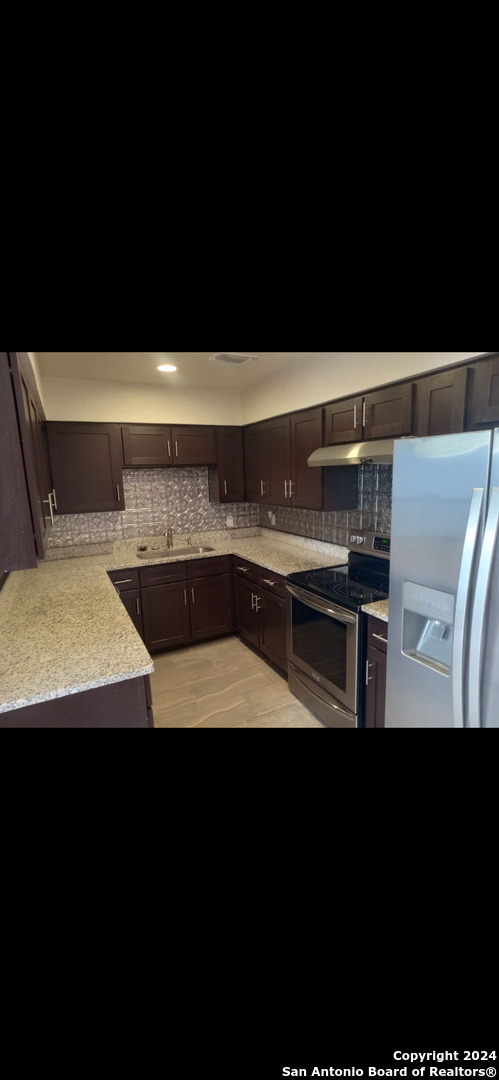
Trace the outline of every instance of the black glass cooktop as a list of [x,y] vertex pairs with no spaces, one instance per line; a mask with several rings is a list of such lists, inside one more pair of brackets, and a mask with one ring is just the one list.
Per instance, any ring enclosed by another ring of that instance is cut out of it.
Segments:
[[289,575],[287,580],[301,588],[332,601],[350,610],[359,611],[363,605],[389,598],[389,572],[388,565],[375,558],[361,557],[362,561],[360,565],[351,563],[343,566],[321,568]]

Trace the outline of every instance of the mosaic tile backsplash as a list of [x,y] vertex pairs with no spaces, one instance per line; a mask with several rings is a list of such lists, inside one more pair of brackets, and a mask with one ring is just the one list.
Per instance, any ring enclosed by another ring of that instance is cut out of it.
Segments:
[[[352,531],[363,529],[389,533],[391,524],[392,465],[366,465],[359,468],[359,510],[323,512],[245,503],[219,504],[209,502],[207,467],[197,467],[169,469],[127,470],[123,472],[125,511],[103,513],[56,516],[49,547],[66,547],[100,542],[125,540],[162,534],[169,528],[178,533],[225,530],[227,515],[233,515],[234,528],[263,527],[343,545]],[[275,514],[275,526],[270,522]]]

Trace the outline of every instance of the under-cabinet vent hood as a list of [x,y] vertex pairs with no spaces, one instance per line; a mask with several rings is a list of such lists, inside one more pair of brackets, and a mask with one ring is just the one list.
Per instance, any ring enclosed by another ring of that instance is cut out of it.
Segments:
[[312,467],[370,464],[393,464],[393,454],[394,440],[389,438],[384,440],[376,440],[353,444],[344,444],[321,448],[314,451],[308,459],[308,465]]

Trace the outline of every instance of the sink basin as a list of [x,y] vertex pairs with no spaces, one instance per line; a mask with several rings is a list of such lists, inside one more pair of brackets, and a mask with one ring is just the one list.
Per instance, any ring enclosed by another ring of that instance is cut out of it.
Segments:
[[200,554],[216,550],[212,547],[208,546],[198,546],[192,545],[179,548],[172,548],[164,550],[159,550],[151,549],[145,552],[136,553],[138,558],[147,560],[163,558],[170,558],[189,555]]

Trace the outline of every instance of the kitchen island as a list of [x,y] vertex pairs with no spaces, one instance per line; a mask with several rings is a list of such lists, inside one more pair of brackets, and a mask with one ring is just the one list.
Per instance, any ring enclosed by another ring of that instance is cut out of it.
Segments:
[[[155,558],[155,552],[166,547],[163,536],[75,548],[51,549],[48,557],[37,569],[12,572],[0,594],[0,727],[153,727],[149,680],[154,664],[107,574],[113,570],[234,554],[281,574],[347,562],[347,548],[256,528],[233,532],[191,534],[193,556],[175,556],[175,546],[167,558]],[[202,544],[212,545],[213,551],[200,555],[195,548]],[[139,544],[148,548],[146,559],[137,560]],[[175,537],[176,547],[184,547],[188,537]]]

